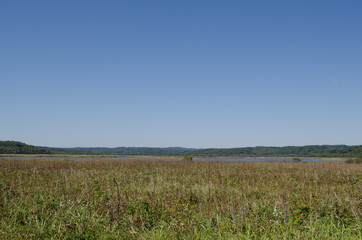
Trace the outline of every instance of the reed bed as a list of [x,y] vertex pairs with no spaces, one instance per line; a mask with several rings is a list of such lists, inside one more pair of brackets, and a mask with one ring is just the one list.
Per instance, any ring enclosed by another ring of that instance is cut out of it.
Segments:
[[0,238],[5,239],[361,239],[362,193],[362,164],[326,163],[258,162],[233,162],[157,161],[94,161],[14,160],[0,159]]

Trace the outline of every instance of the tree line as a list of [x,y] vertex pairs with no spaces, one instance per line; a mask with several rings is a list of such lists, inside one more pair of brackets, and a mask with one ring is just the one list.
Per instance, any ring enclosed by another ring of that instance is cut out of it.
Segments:
[[47,149],[45,149],[38,147],[19,142],[15,141],[0,141],[0,154],[51,154],[51,151]]
[[98,147],[86,148],[88,147],[78,148],[60,148],[38,147],[15,141],[0,141],[0,154],[77,154],[94,155],[101,154],[130,155],[150,155],[185,156],[209,157],[216,156],[255,157],[337,157],[362,158],[362,145],[353,146],[341,145],[320,145],[298,146],[274,147],[268,147],[262,146],[254,147],[232,148],[220,148],[198,149],[174,147],[164,148],[132,147],[118,147],[114,148]]
[[179,148],[158,148],[136,147],[99,148],[46,148],[54,153],[63,154],[108,154],[131,155],[158,155],[181,156],[202,156],[206,157],[217,156],[257,157],[332,157],[362,157],[362,145],[357,146],[337,145],[311,145],[309,146],[297,146],[275,147],[254,147],[232,148],[219,148],[201,149]]

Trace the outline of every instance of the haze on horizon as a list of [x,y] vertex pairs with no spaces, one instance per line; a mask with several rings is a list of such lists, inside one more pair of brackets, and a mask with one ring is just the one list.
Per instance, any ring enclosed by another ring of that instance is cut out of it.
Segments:
[[0,1],[0,110],[0,140],[15,140],[38,146],[61,147],[162,147],[219,148],[265,146],[294,146],[332,144],[361,145],[362,127],[362,56],[362,2],[320,1],[291,2],[287,1],[185,1],[176,2],[164,1],[23,1]]

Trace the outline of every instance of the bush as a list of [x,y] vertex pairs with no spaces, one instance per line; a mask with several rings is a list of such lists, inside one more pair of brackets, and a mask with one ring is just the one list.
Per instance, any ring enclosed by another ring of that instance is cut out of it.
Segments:
[[184,156],[183,159],[185,161],[191,161],[194,159],[190,156]]
[[295,162],[301,162],[301,159],[297,157],[295,157],[291,159]]
[[356,159],[350,159],[346,160],[346,163],[351,164],[362,164],[362,158],[358,158]]

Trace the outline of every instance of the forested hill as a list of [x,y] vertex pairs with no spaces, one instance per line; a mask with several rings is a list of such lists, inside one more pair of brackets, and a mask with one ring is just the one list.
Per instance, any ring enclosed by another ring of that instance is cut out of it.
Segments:
[[187,155],[198,156],[228,156],[251,157],[362,157],[362,145],[358,146],[336,145],[312,145],[308,146],[298,146],[276,147],[255,147],[233,148],[194,149],[186,148],[158,148],[136,147],[99,148],[44,148],[58,154],[109,154],[132,155],[166,155],[183,156]]
[[195,149],[185,148],[174,147],[166,148],[160,148],[138,147],[117,147],[113,148],[99,147],[91,147],[61,148],[54,148],[42,147],[45,149],[49,150],[54,153],[59,154],[109,154],[132,155],[181,155],[187,152],[191,152]]
[[362,157],[362,145],[358,146],[334,145],[311,145],[307,146],[297,146],[275,147],[250,147],[240,148],[218,149],[207,149],[197,150],[192,152],[193,155],[209,155],[230,156],[234,156],[236,155],[250,157],[250,156],[261,157],[271,157],[275,156],[284,157]]
[[0,141],[0,154],[50,154],[51,152],[49,150],[34,146],[19,142],[13,141]]
[[104,147],[76,148],[60,148],[38,147],[15,141],[0,141],[0,154],[48,154],[52,153],[57,154],[80,154],[91,155],[104,154],[127,155],[151,155],[184,156],[188,155],[197,157],[198,156],[210,157],[217,156],[260,157],[362,157],[362,145],[357,146],[337,145],[320,145],[298,146],[276,147],[254,147],[232,148],[218,148],[202,149],[182,148],[178,147],[160,148],[136,147],[124,147],[108,148]]

